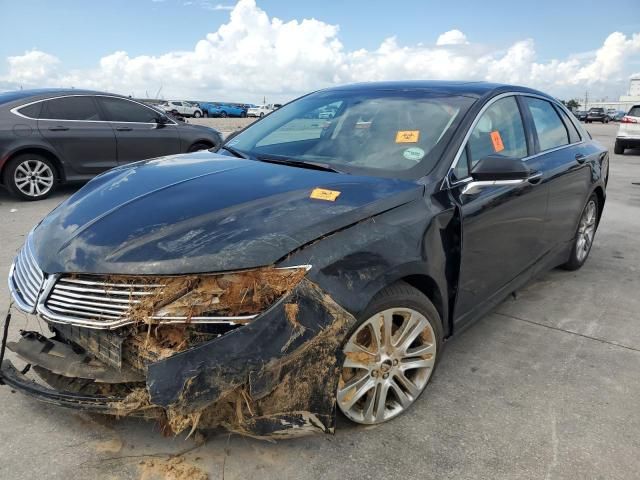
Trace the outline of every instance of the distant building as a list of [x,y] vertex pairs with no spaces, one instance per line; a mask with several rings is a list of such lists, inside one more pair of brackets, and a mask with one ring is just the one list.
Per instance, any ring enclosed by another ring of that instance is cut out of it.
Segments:
[[607,110],[614,109],[612,110],[628,112],[632,106],[640,104],[640,76],[635,76],[630,79],[628,94],[620,96],[618,101],[589,101],[584,108],[587,109],[594,107],[601,107]]

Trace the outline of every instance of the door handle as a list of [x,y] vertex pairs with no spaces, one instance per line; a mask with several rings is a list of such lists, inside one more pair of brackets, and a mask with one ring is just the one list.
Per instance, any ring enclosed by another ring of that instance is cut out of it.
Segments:
[[48,130],[53,131],[68,131],[69,129],[69,127],[61,126],[57,126],[53,127],[49,127]]
[[116,130],[119,131],[132,131],[132,128],[130,127],[116,127]]
[[586,156],[583,154],[581,154],[579,153],[575,155],[575,159],[579,164],[583,164],[586,160]]

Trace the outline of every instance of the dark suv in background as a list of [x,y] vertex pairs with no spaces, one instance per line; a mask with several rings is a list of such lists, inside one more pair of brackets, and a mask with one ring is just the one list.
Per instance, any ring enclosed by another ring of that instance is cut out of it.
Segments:
[[589,109],[585,121],[587,123],[596,122],[600,122],[604,124],[609,122],[609,117],[603,108],[598,108],[594,107],[594,108]]
[[182,123],[154,108],[129,98],[107,93],[79,90],[43,89],[0,93],[0,178],[8,190],[18,197],[27,200],[38,200],[50,195],[58,182],[83,181],[113,167],[144,159],[219,147],[222,142],[221,134],[212,128]]

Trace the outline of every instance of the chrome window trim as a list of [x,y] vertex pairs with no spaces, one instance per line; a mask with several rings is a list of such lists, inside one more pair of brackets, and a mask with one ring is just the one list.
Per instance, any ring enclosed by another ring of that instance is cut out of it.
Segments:
[[[458,163],[464,149],[472,132],[482,115],[497,101],[510,96],[517,96],[538,98],[560,106],[566,114],[566,108],[561,103],[544,96],[532,93],[512,91],[502,93],[490,99],[477,114],[467,131],[459,148],[451,164],[443,181],[442,189],[449,189],[455,186],[467,183],[473,180],[470,176],[451,182],[450,179],[452,174]],[[585,139],[581,128],[577,128],[579,134],[581,138],[579,142],[570,143],[557,147],[538,152],[534,154],[521,158],[522,161],[527,162],[540,156],[567,148],[585,143]],[[568,118],[571,122],[571,117]]]
[[[70,122],[99,123],[120,123],[131,124],[154,125],[158,125],[154,122],[137,122],[102,120],[80,120],[66,119],[42,118],[36,119],[25,115],[17,111],[23,108],[34,104],[57,99],[73,97],[100,97],[113,98],[131,102],[139,105],[156,113],[162,113],[138,101],[113,95],[101,94],[66,94],[68,95],[63,95],[45,98],[23,104],[15,107],[10,110],[11,113],[17,116],[30,120],[36,120]],[[170,125],[177,125],[177,122],[174,121],[167,117],[170,122]]]

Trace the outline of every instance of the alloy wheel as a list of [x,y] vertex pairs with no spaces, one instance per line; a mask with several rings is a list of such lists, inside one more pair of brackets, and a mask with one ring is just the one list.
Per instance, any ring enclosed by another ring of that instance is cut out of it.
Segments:
[[354,422],[365,424],[377,424],[388,420],[400,414],[415,401],[426,386],[435,365],[436,355],[436,336],[430,323],[424,315],[415,310],[407,308],[392,308],[377,313],[364,322],[349,338],[343,349],[345,357],[337,391],[337,403],[342,412]]
[[586,206],[581,217],[576,240],[576,255],[579,262],[583,262],[586,258],[591,248],[596,228],[597,207],[594,200],[590,200]]
[[53,186],[54,182],[54,174],[50,166],[40,160],[33,159],[24,161],[17,166],[14,173],[14,183],[17,189],[25,195],[32,197],[39,197],[47,194]]

